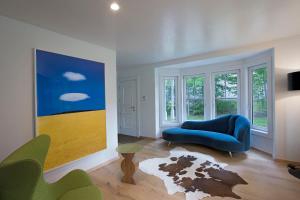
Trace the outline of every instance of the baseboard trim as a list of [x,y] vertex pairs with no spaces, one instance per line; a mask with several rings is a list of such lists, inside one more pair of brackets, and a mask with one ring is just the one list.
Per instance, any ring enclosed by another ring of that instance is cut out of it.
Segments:
[[98,165],[86,171],[88,173],[90,173],[98,169],[110,164],[115,161],[119,160],[120,158],[120,156],[118,156],[114,158]]
[[300,165],[300,162],[293,161],[282,159],[275,158],[277,159],[274,159],[274,161],[284,163],[288,163],[293,164]]
[[103,166],[119,158],[119,156],[117,152],[113,149],[107,149],[107,150],[90,155],[72,163],[60,168],[56,169],[56,170],[45,173],[44,172],[44,176],[45,180],[51,183],[56,181],[58,180],[70,172],[74,170],[79,169],[86,171],[86,172],[97,167]]
[[252,149],[259,152],[267,155],[272,157],[272,154],[264,151],[255,147],[251,147],[251,149]]

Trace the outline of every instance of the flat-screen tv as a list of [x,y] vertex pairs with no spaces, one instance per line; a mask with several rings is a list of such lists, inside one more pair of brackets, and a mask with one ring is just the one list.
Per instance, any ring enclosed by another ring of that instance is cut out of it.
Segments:
[[300,71],[296,71],[298,72],[293,72],[288,74],[288,90],[300,90]]

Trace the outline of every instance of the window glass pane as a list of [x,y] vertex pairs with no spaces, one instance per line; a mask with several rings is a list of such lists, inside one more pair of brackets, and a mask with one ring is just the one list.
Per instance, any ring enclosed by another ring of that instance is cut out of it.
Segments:
[[187,120],[204,120],[204,84],[205,78],[202,76],[194,76],[192,77],[187,77],[185,82],[186,88],[186,92],[185,96],[186,100],[186,112]]
[[267,116],[267,89],[268,91],[267,84],[267,68],[265,67],[263,68],[259,68],[252,71],[252,124],[257,127],[260,127],[264,129],[267,129],[267,125],[268,121]]
[[238,98],[238,74],[236,73],[221,73],[223,74],[219,74],[215,75],[215,115],[216,117],[221,116],[227,114],[237,114]]
[[176,121],[176,108],[177,96],[176,92],[177,80],[175,77],[174,79],[170,78],[171,79],[165,79],[164,82],[165,103],[165,120],[168,121]]

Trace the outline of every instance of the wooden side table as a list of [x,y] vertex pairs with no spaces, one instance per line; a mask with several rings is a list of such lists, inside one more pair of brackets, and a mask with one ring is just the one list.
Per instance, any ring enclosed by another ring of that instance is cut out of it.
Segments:
[[133,178],[133,176],[135,172],[135,165],[132,160],[133,160],[135,153],[136,153],[142,150],[142,146],[138,144],[132,143],[128,143],[130,144],[123,144],[119,145],[117,149],[116,149],[123,157],[124,158],[121,164],[121,168],[124,174],[121,181],[125,183],[131,184],[135,184],[135,182]]

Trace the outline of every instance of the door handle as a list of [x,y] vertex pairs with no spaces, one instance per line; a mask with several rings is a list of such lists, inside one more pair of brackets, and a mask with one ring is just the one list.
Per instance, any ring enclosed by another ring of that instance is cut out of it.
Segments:
[[136,111],[135,106],[131,106],[132,111],[135,112]]

